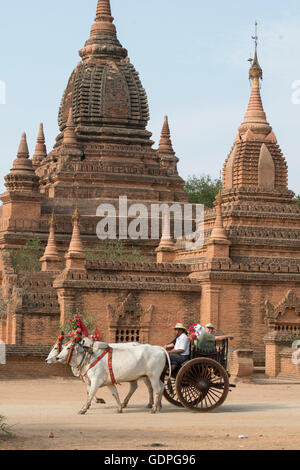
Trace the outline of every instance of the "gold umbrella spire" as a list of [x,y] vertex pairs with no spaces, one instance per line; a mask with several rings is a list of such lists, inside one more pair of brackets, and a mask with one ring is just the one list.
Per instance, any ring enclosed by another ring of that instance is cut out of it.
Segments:
[[250,62],[252,62],[252,65],[249,72],[249,76],[250,80],[252,80],[253,84],[253,88],[259,88],[260,84],[259,80],[263,78],[263,72],[258,61],[258,56],[257,52],[258,44],[258,24],[256,20],[255,25],[255,36],[252,36],[252,38],[255,42],[255,50],[254,59],[250,59]]

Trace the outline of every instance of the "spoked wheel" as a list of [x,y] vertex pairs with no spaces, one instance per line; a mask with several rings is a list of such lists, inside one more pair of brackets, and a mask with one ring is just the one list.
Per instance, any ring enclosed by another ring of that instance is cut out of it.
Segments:
[[176,379],[176,390],[178,398],[184,407],[197,412],[211,412],[223,404],[229,392],[229,380],[226,370],[215,360],[207,358],[197,358],[186,363],[180,370]]
[[161,380],[164,384],[164,390],[163,394],[167,401],[176,406],[181,407],[183,406],[179,400],[177,395],[176,388],[176,379],[172,377],[171,377],[169,381],[169,372],[164,372],[162,376],[161,375]]

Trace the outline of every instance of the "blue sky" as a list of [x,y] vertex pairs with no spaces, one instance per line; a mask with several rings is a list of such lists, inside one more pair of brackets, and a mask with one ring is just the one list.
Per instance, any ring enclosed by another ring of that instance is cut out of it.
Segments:
[[[293,83],[300,78],[300,0],[215,0],[211,2],[199,0],[110,0],[120,42],[128,49],[130,59],[140,74],[149,99],[151,119],[148,126],[157,145],[164,115],[168,113],[174,147],[180,160],[179,171],[184,178],[205,173],[217,177],[229,152],[248,104],[250,89],[248,78],[249,57],[253,49],[254,20],[259,22],[259,59],[264,72],[262,91],[263,102],[268,119],[274,130],[289,166],[289,187],[300,194],[299,174],[300,170],[299,140],[300,130],[300,106],[292,103]],[[87,39],[96,11],[96,0],[53,0],[49,3],[38,0],[11,0],[1,4],[0,53],[0,81],[6,82],[7,104],[0,106],[0,185],[3,191],[3,177],[8,173],[16,154],[21,133],[26,130],[31,155],[34,149],[39,123],[44,123],[48,151],[52,148],[58,131],[57,114],[62,94],[73,69],[79,60],[78,51]]]

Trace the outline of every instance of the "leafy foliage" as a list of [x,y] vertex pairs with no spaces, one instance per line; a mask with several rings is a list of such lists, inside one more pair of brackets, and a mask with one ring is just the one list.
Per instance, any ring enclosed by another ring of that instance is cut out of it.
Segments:
[[144,263],[149,262],[148,258],[142,254],[137,248],[133,248],[127,249],[123,241],[118,239],[114,240],[107,240],[101,245],[95,249],[91,249],[87,247],[83,247],[87,257],[87,261],[100,262],[137,262]]
[[43,248],[41,240],[38,238],[34,238],[26,243],[25,247],[20,249],[13,249],[9,250],[11,260],[13,268],[17,272],[23,271],[30,272],[39,272],[41,269],[41,264],[39,260],[43,254]]
[[199,177],[194,175],[189,177],[184,188],[185,192],[189,195],[189,202],[192,203],[202,204],[210,208],[214,207],[214,202],[217,195],[221,187],[221,179],[213,179],[208,175],[203,175]]
[[297,205],[300,206],[300,195],[298,195],[297,197],[296,195]]

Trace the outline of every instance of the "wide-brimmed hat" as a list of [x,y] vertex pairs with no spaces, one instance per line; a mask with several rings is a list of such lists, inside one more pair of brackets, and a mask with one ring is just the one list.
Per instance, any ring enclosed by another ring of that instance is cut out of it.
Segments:
[[177,329],[181,329],[185,331],[186,329],[182,322],[179,322],[172,328]]
[[214,325],[211,323],[209,323],[205,325],[205,328],[215,329]]

